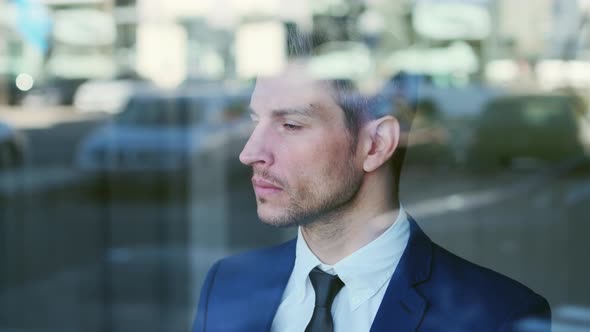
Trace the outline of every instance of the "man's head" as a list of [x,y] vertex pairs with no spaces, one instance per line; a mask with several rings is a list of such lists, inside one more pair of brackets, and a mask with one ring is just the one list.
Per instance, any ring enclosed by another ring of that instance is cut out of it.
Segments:
[[378,185],[391,191],[388,195],[394,195],[396,181],[391,174],[391,158],[397,150],[400,137],[400,127],[397,119],[389,115],[379,114],[372,100],[361,96],[341,82],[316,79],[304,63],[295,63],[288,66],[285,71],[273,77],[259,78],[251,99],[252,117],[256,125],[240,156],[241,163],[252,166],[254,173],[253,180],[258,206],[258,214],[262,221],[277,226],[305,225],[318,220],[332,220],[353,209],[358,209],[372,203],[369,192],[373,189],[379,193]]

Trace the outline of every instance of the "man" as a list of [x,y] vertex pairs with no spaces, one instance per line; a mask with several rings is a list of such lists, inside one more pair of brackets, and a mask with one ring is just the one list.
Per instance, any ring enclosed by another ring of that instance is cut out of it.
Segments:
[[252,183],[255,193],[259,218],[265,223],[281,227],[299,226],[297,238],[282,245],[223,259],[212,267],[203,285],[193,332],[240,331],[324,331],[514,331],[523,318],[550,319],[549,307],[545,299],[515,281],[457,257],[431,242],[400,205],[397,190],[403,153],[404,125],[400,118],[384,112],[384,108],[337,82],[318,80],[304,62],[291,65],[277,76],[258,79],[251,100],[252,117],[255,127],[240,156],[240,161],[253,169]]

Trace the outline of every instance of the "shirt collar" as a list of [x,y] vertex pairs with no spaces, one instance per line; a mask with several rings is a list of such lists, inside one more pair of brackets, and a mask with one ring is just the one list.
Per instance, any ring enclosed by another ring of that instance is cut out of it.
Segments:
[[409,238],[409,224],[405,210],[401,206],[396,220],[384,233],[374,240],[332,266],[324,264],[315,256],[306,243],[299,227],[296,248],[296,256],[294,268],[292,274],[295,282],[294,293],[296,299],[300,304],[304,300],[308,276],[310,271],[317,266],[328,273],[337,274],[344,283],[348,292],[351,311],[353,311],[377,293],[390,279],[404,251]]
[[295,298],[298,303],[302,303],[305,296],[305,288],[309,273],[313,269],[317,266],[321,265],[322,263],[309,248],[306,243],[301,232],[301,227],[298,230],[298,235],[296,245],[296,255],[295,262],[292,274],[292,277],[294,281],[294,292]]

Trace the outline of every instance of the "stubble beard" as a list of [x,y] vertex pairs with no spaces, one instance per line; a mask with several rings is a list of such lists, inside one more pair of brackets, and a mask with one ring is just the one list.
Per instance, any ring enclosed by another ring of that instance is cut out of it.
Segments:
[[[331,184],[316,184],[321,185],[339,186],[336,190],[330,191],[328,195],[323,194],[314,188],[305,188],[297,192],[290,192],[288,187],[284,188],[286,193],[289,193],[289,203],[283,214],[271,217],[267,217],[259,216],[262,222],[279,228],[298,226],[308,226],[318,224],[327,224],[335,222],[340,218],[340,216],[351,208],[360,190],[362,182],[363,176],[362,172],[355,169],[351,159],[348,159],[340,172],[341,179],[333,180]],[[263,204],[271,204],[266,200],[260,197],[257,201],[259,206]]]

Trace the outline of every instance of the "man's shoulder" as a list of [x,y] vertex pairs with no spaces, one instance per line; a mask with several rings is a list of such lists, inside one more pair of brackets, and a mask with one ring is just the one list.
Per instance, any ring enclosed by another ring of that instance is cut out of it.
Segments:
[[538,295],[533,291],[522,283],[502,274],[490,269],[469,261],[443,248],[435,243],[433,243],[433,255],[432,276],[436,279],[444,281],[449,284],[455,284],[461,288],[464,292],[470,291],[487,292],[492,293],[496,296],[525,297]]
[[280,244],[268,247],[258,249],[250,250],[223,258],[217,263],[218,267],[226,273],[246,273],[255,270],[253,267],[258,267],[268,271],[269,269],[271,270],[278,265],[288,264],[294,262],[295,248],[295,240],[291,240]]
[[476,264],[458,256],[434,243],[432,249],[433,258],[430,282],[423,284],[422,289],[428,293],[435,306],[442,312],[452,311],[462,307],[466,316],[470,312],[476,317],[478,313],[485,313],[485,317],[495,323],[509,322],[513,323],[522,318],[533,317],[545,319],[550,319],[550,308],[546,299],[518,281],[485,267]]
[[490,269],[469,261],[447,250],[431,240],[421,229],[415,221],[410,217],[412,233],[408,249],[415,251],[410,257],[412,266],[420,266],[421,273],[427,271],[428,277],[423,280],[429,280],[420,286],[432,292],[437,296],[440,291],[445,293],[444,299],[456,299],[461,300],[484,299],[488,302],[496,300],[506,300],[543,299],[539,295],[523,284],[515,280]]
[[194,327],[194,331],[205,331],[209,325],[214,331],[254,331],[259,330],[261,316],[270,321],[271,317],[267,317],[269,313],[264,311],[249,312],[253,307],[272,308],[280,299],[284,286],[287,282],[294,261],[295,247],[293,240],[285,243],[271,247],[244,252],[236,255],[226,257],[216,262],[209,271],[202,288]]

